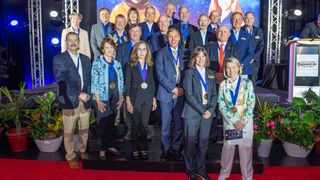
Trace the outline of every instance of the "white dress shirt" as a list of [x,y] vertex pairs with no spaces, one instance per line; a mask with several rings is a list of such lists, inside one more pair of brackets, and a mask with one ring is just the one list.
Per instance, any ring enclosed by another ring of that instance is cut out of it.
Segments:
[[83,76],[82,65],[81,60],[79,55],[79,51],[77,55],[78,56],[73,55],[69,50],[68,52],[70,55],[74,63],[76,68],[77,68],[78,60],[79,57],[79,63],[78,72],[80,76],[81,80],[81,91],[83,88]]

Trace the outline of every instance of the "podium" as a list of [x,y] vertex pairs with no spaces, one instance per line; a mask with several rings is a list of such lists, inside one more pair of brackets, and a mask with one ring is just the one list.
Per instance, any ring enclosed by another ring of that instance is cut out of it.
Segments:
[[288,99],[286,100],[291,101],[293,97],[302,97],[302,93],[306,91],[310,88],[319,96],[320,94],[320,39],[301,39],[297,40],[289,41],[290,47],[289,71]]

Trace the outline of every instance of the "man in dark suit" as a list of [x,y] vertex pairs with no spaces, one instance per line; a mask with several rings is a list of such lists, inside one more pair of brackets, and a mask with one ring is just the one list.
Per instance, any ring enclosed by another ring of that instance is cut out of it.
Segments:
[[179,12],[180,22],[174,25],[174,29],[175,28],[179,31],[181,39],[180,40],[180,46],[188,48],[189,46],[190,36],[195,32],[199,29],[198,28],[188,23],[188,21],[190,14],[189,10],[186,6],[182,6],[179,8]]
[[169,27],[172,27],[180,21],[174,17],[174,16],[176,12],[176,6],[170,3],[168,3],[165,7],[165,11],[167,18],[168,16],[169,22]]
[[234,45],[238,45],[240,48],[240,58],[239,60],[243,68],[242,75],[247,75],[250,80],[252,77],[252,69],[250,65],[251,60],[254,58],[254,42],[250,34],[245,31],[244,29],[241,29],[242,24],[243,20],[242,14],[240,12],[236,12],[231,15],[230,19],[232,26],[231,34],[229,38],[228,42]]
[[193,51],[197,46],[201,46],[204,47],[207,43],[211,42],[216,41],[216,36],[215,34],[208,31],[207,30],[209,23],[209,17],[205,14],[201,14],[199,17],[198,21],[199,27],[200,28],[197,32],[193,33],[190,37],[190,41],[189,46],[190,51]]
[[159,29],[158,25],[154,22],[155,18],[155,8],[151,6],[147,6],[145,12],[146,21],[142,23],[140,23],[140,26],[142,30],[141,40],[145,42],[150,43],[150,39],[152,35],[159,31]]
[[106,8],[101,8],[99,11],[99,17],[101,21],[96,24],[93,25],[91,29],[90,40],[91,47],[94,54],[94,58],[100,57],[101,53],[99,49],[101,43],[104,38],[107,37],[113,33],[114,29],[113,30],[114,26],[109,20],[110,20],[110,10]]
[[152,53],[155,53],[160,49],[166,46],[166,34],[168,30],[169,26],[169,22],[167,17],[163,15],[162,14],[159,18],[158,24],[159,26],[160,31],[151,36],[151,49]]
[[251,12],[247,12],[245,15],[245,26],[241,28],[245,30],[252,36],[252,38],[254,42],[254,54],[253,58],[250,62],[250,66],[252,70],[252,77],[251,79],[254,86],[256,83],[257,78],[259,70],[260,64],[260,60],[262,52],[264,48],[264,35],[262,29],[259,28],[254,26],[253,25],[255,18],[253,13]]
[[320,38],[320,15],[319,13],[317,20],[306,24],[306,25],[303,29],[300,36],[302,38]]
[[[161,114],[162,118],[162,131],[161,136],[163,148],[163,152],[161,155],[161,161],[165,161],[169,160],[170,155],[168,150],[172,150],[173,156],[175,160],[183,160],[180,152],[181,148],[182,137],[183,131],[183,120],[181,117],[184,101],[184,91],[182,87],[182,81],[185,68],[186,70],[186,65],[184,61],[184,55],[187,50],[179,46],[180,39],[180,35],[177,29],[173,28],[168,29],[167,37],[168,45],[158,51],[156,59],[156,71],[159,84],[157,95],[157,99],[160,103]],[[174,126],[171,133],[171,124]]]
[[135,24],[136,25],[131,25],[129,28],[129,40],[126,42],[118,46],[116,54],[116,60],[120,62],[123,69],[124,69],[127,62],[129,61],[131,52],[132,49],[135,44],[136,43],[140,41],[141,33],[141,28],[140,26]]
[[92,103],[90,94],[91,78],[91,66],[90,59],[86,56],[78,52],[79,48],[79,38],[77,34],[73,32],[69,32],[66,36],[67,51],[64,52],[57,55],[53,58],[53,72],[59,87],[59,106],[62,110],[63,116],[64,138],[64,145],[66,153],[65,157],[68,163],[68,166],[72,169],[80,169],[75,159],[76,155],[74,151],[74,130],[77,122],[78,122],[79,134],[79,156],[81,160],[87,156],[85,152],[88,138],[89,120],[90,112]]
[[221,17],[221,15],[217,10],[213,10],[212,12],[211,10],[210,17],[209,15],[211,22],[208,27],[208,31],[213,33],[216,34],[217,28],[220,26],[217,24]]

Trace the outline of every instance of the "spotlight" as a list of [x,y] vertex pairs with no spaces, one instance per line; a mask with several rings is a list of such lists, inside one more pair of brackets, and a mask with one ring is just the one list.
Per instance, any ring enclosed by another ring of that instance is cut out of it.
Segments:
[[289,20],[298,20],[302,18],[302,11],[299,9],[292,9],[288,10],[284,10],[283,15],[283,17],[288,19]]
[[299,9],[295,9],[293,12],[294,15],[297,16],[301,16],[302,15],[302,11]]
[[59,38],[55,37],[51,38],[51,44],[54,46],[58,46],[60,42]]
[[51,11],[50,12],[50,17],[55,18],[58,16],[58,12],[54,10],[53,10]]
[[18,25],[19,24],[18,20],[14,20],[16,19],[10,21],[10,26],[14,27]]

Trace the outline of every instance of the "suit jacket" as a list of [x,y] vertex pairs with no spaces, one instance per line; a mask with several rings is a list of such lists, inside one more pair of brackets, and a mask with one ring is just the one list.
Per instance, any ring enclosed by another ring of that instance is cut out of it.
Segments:
[[[90,91],[91,85],[91,63],[88,57],[80,53],[80,58],[82,66],[83,76],[83,88],[81,91],[81,79],[77,69],[68,51],[63,52],[57,55],[53,58],[53,72],[59,87],[59,104],[60,108],[65,109],[74,109],[78,107],[79,103],[78,98],[81,92],[85,93],[90,94],[91,90]],[[85,103],[85,107],[90,108],[92,104],[91,99]]]
[[215,110],[217,103],[217,98],[216,85],[214,77],[214,72],[207,68],[205,73],[207,85],[208,85],[208,100],[207,105],[203,105],[202,92],[202,85],[199,77],[195,68],[192,68],[185,71],[185,77],[183,81],[183,85],[185,92],[185,101],[184,108],[182,113],[182,117],[185,119],[202,119],[202,115],[206,110],[210,111],[212,115],[211,118],[215,117]]
[[300,36],[302,38],[320,38],[320,27],[318,27],[316,21],[308,23],[307,23],[305,27],[303,29]]
[[[211,25],[211,22],[208,26],[207,30],[212,33],[216,34],[216,31],[214,31],[214,30]],[[218,24],[216,28],[217,31],[217,29],[219,26]]]
[[175,24],[179,23],[179,20],[173,17],[171,21],[169,19],[169,28],[174,27]]
[[[182,35],[180,24],[182,23],[180,23],[181,21],[178,22],[178,23],[174,25],[174,29],[175,27],[179,32],[181,37],[180,44],[183,47],[189,48],[190,37],[194,32],[198,31],[198,28],[195,26],[189,23],[188,24],[188,34],[187,39],[184,39],[183,34]],[[185,41],[185,45],[184,43]]]
[[152,104],[152,100],[155,96],[155,86],[153,74],[153,67],[148,65],[146,81],[147,85],[148,85],[146,89],[142,89],[140,85],[144,82],[140,74],[138,64],[136,65],[126,64],[126,84],[125,82],[126,90],[126,96],[129,96],[131,101],[133,105],[137,103],[138,104],[140,104],[144,102]]
[[168,45],[161,49],[157,52],[156,61],[156,72],[159,83],[159,85],[157,95],[157,99],[160,101],[166,102],[170,102],[172,100],[172,96],[173,96],[172,92],[175,87],[182,87],[182,82],[184,74],[184,70],[186,69],[188,61],[188,50],[182,47],[179,47],[178,51],[180,71],[181,75],[181,79],[180,83],[176,84],[176,71],[175,67],[174,58],[172,54],[169,50],[169,45]]
[[[104,34],[104,30],[103,30],[101,22],[97,22],[99,23],[93,25],[91,29],[90,42],[92,50],[94,54],[94,58],[100,57],[101,53],[99,48],[102,41],[106,36]],[[110,23],[110,26],[108,30],[108,35],[112,35],[113,31],[114,24]]]
[[[206,45],[206,47],[205,47],[209,57],[210,61],[210,69],[212,69],[214,71],[219,71],[219,66],[220,62],[219,57],[219,45],[217,41],[213,42],[211,42]],[[237,46],[230,43],[227,43],[225,46],[225,50],[224,52],[225,56],[225,60],[227,58],[234,57],[238,59],[240,58],[240,48]]]
[[216,41],[217,39],[215,34],[208,31],[207,32],[205,38],[205,43],[204,43],[205,45],[203,45],[203,42],[200,30],[194,33],[190,36],[189,48],[191,51],[197,47],[197,46],[201,46],[203,47],[207,44],[210,42]]
[[[115,30],[111,33],[113,34],[109,34],[109,37],[111,37],[118,47],[119,44],[120,46],[120,42],[118,42],[118,38],[116,34],[116,30]],[[123,34],[123,38],[124,42],[121,43],[123,43],[127,41],[128,41],[129,37],[127,32],[126,31],[122,32],[126,34]]]
[[140,39],[145,42],[150,43],[151,39],[151,36],[157,32],[159,31],[159,27],[158,27],[157,23],[153,23],[151,30],[151,32],[150,32],[147,24],[145,23],[147,22],[142,22],[144,23],[140,23],[139,26],[141,27],[142,31],[141,37]]
[[131,42],[129,39],[128,41],[118,46],[116,53],[116,59],[120,62],[122,67],[125,68],[125,64],[129,61],[131,52],[133,47],[131,47]]
[[151,47],[152,53],[154,53],[158,51],[160,49],[166,46],[166,39],[165,35],[163,35],[160,31],[156,33],[151,36]]
[[[252,66],[250,67],[256,68],[260,66],[260,62],[262,51],[263,53],[264,45],[264,35],[262,29],[254,26],[252,26],[252,38],[254,42],[254,57],[253,55],[254,63],[250,65]],[[242,27],[242,29],[246,30],[245,27]]]
[[[80,32],[79,39],[80,37],[79,51],[80,53],[85,55],[89,57],[89,59],[91,59],[91,55],[89,42],[88,33],[86,30],[80,28]],[[68,27],[70,28],[63,29],[61,37],[61,52],[63,52],[67,50],[66,40],[66,36],[69,32],[73,32],[73,31],[72,27]]]
[[251,75],[252,74],[252,70],[250,66],[250,62],[254,57],[254,42],[250,34],[245,31],[244,29],[240,29],[238,41],[237,42],[233,31],[232,29],[231,31],[231,35],[229,38],[228,43],[235,44],[233,45],[238,45],[240,48],[240,63],[243,64],[243,74]]

